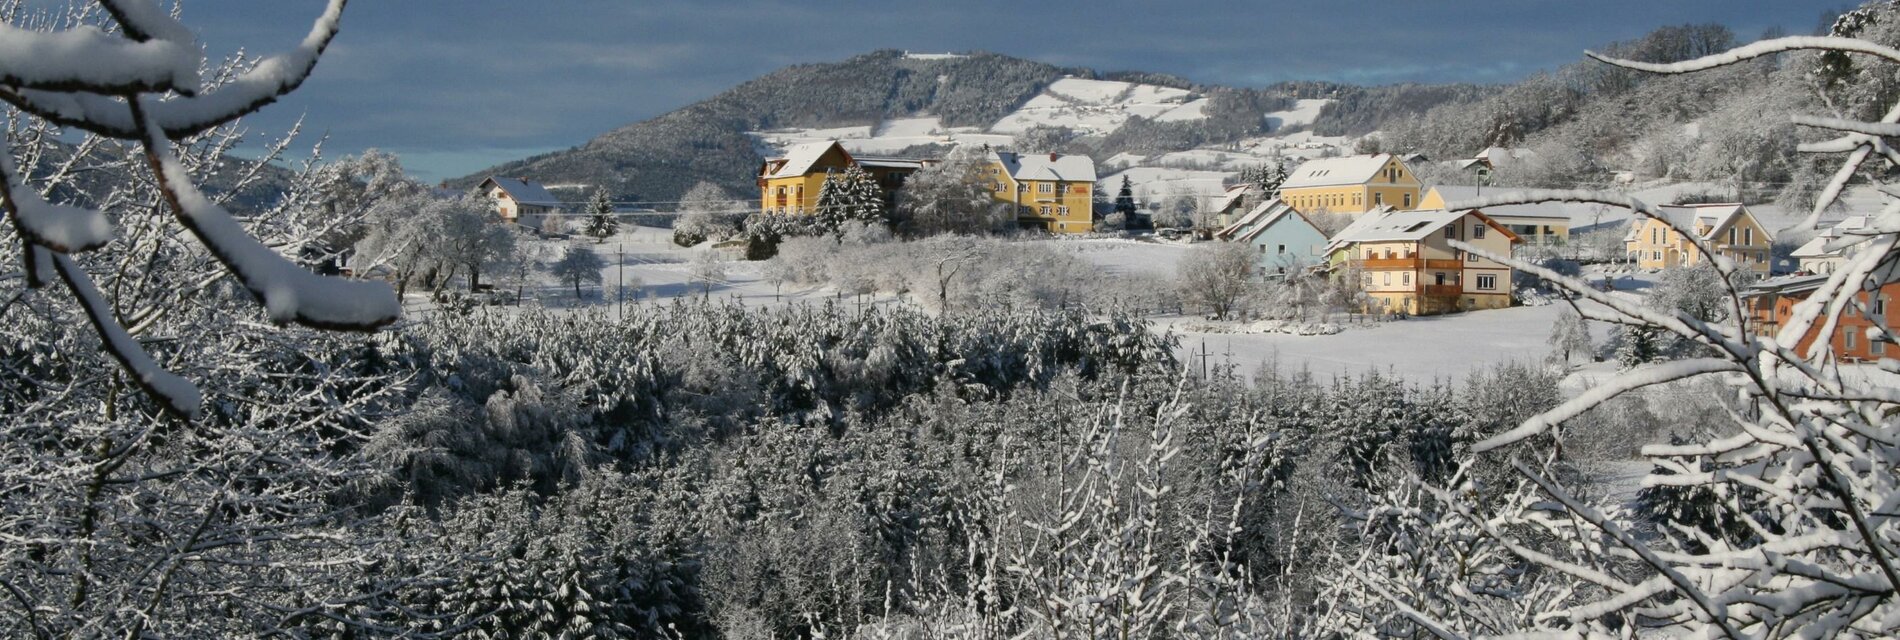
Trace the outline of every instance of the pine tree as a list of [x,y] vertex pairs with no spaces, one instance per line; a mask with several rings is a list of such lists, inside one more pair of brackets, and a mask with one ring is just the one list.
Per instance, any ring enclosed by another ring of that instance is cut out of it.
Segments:
[[841,173],[829,173],[821,186],[816,205],[818,218],[821,226],[835,235],[841,234],[846,223],[855,222],[868,224],[888,222],[886,208],[882,190],[868,172],[853,165]]
[[1125,174],[1114,202],[1114,212],[1123,215],[1125,220],[1132,220],[1137,210],[1132,191],[1132,184],[1129,177]]
[[609,237],[618,232],[619,222],[613,215],[613,208],[604,189],[596,188],[588,204],[589,217],[584,228],[584,233],[595,238],[597,243],[604,242],[605,238]]
[[1627,327],[1623,332],[1616,356],[1621,369],[1632,368],[1660,360],[1662,355],[1660,344],[1662,340],[1658,330],[1647,326]]

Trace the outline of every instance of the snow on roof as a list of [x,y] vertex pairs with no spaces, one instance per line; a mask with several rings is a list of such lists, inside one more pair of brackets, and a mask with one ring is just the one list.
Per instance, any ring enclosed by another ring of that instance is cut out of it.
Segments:
[[1228,186],[1225,192],[1214,206],[1214,210],[1223,212],[1233,207],[1248,194],[1258,190],[1258,185],[1254,183],[1244,183]]
[[1698,222],[1705,226],[1701,238],[1706,239],[1712,238],[1736,219],[1747,209],[1740,203],[1706,203],[1708,204],[1666,205],[1659,208],[1672,224],[1685,229],[1694,230]]
[[812,166],[832,148],[838,146],[838,142],[834,140],[803,143],[789,147],[782,157],[769,159],[768,162],[782,162],[776,171],[765,177],[770,178],[792,177],[804,175],[810,172]]
[[[1489,206],[1482,209],[1486,215],[1495,218],[1538,218],[1567,221],[1573,218],[1565,203],[1539,203],[1496,206]],[[1482,189],[1474,186],[1446,185],[1432,186],[1429,192],[1437,192],[1440,196],[1440,202],[1453,203],[1478,199],[1482,194]],[[1509,191],[1509,189],[1492,188],[1493,194]]]
[[1335,243],[1346,242],[1412,241],[1421,239],[1461,218],[1472,210],[1449,211],[1441,210],[1427,210],[1388,211],[1376,216],[1368,215],[1361,220],[1370,220],[1364,226],[1356,222],[1333,239]]
[[906,169],[918,169],[925,165],[925,161],[914,159],[857,156],[853,158],[860,166],[869,167],[895,168]]
[[1527,160],[1535,157],[1536,153],[1530,149],[1497,147],[1488,147],[1477,154],[1473,158],[1488,161],[1494,166],[1501,166],[1517,160]]
[[997,151],[993,156],[1015,180],[1082,181],[1092,182],[1097,180],[1093,161],[1087,155],[1023,154]]
[[1744,296],[1754,296],[1777,293],[1794,293],[1814,290],[1826,282],[1831,276],[1824,274],[1819,275],[1787,276],[1759,281],[1747,287],[1743,292]]
[[546,191],[540,183],[521,178],[510,178],[494,176],[489,176],[486,181],[492,182],[510,197],[519,204],[555,207],[560,207],[563,203]]
[[[1253,229],[1253,225],[1262,222],[1272,214],[1276,215],[1280,208],[1288,208],[1277,197],[1257,205],[1232,223],[1216,232],[1216,237],[1223,239],[1230,239],[1236,235]],[[1246,185],[1238,185],[1234,188],[1244,188]],[[1261,229],[1266,225],[1262,224]]]
[[1235,239],[1244,242],[1250,241],[1282,220],[1296,220],[1316,230],[1317,226],[1312,224],[1302,213],[1275,198],[1256,207],[1247,217],[1255,219],[1250,227],[1245,228]]
[[1390,154],[1375,154],[1310,160],[1298,166],[1292,175],[1281,185],[1281,189],[1361,184],[1369,181],[1381,171],[1392,157]]
[[1850,232],[1862,229],[1868,226],[1871,217],[1863,214],[1847,217],[1834,225],[1818,233],[1813,238],[1791,253],[1792,258],[1815,258],[1841,255],[1846,247],[1836,244],[1833,248],[1829,248],[1830,244],[1846,236]]

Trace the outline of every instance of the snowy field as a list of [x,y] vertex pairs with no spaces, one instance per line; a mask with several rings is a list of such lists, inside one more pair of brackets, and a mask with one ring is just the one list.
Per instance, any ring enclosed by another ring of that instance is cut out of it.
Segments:
[[[1201,318],[1172,316],[1153,319],[1156,329],[1181,335],[1181,356],[1198,364],[1199,353],[1206,352],[1209,365],[1232,364],[1248,376],[1266,365],[1288,372],[1305,371],[1321,377],[1350,376],[1375,370],[1416,382],[1461,380],[1474,370],[1508,362],[1539,362],[1548,351],[1547,340],[1561,305],[1544,305],[1355,325],[1338,334],[1313,336],[1208,332]],[[563,309],[613,306],[624,275],[627,305],[665,304],[677,298],[707,297],[756,307],[837,300],[852,304],[892,304],[893,298],[862,299],[827,287],[777,287],[764,276],[764,263],[729,260],[721,277],[709,280],[695,276],[695,260],[710,247],[682,248],[672,245],[667,229],[637,228],[595,245],[585,238],[574,241],[593,248],[607,263],[600,286],[583,286],[583,296],[577,300],[571,286],[555,282],[544,274],[527,290],[528,303]],[[1194,244],[1126,239],[1039,240],[1099,266],[1107,277],[1138,276],[1172,280],[1181,259],[1194,249]],[[568,241],[535,240],[531,245],[545,256],[558,257]],[[1596,340],[1601,343],[1608,329],[1598,326]],[[411,300],[419,305],[426,296],[414,295]]]

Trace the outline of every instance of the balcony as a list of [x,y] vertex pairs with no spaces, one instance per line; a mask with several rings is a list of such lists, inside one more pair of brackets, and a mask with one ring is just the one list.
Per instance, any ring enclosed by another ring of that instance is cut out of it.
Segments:
[[1423,265],[1424,261],[1416,257],[1389,257],[1385,258],[1370,258],[1353,260],[1354,266],[1363,269],[1382,269],[1419,270]]
[[1464,263],[1456,259],[1434,259],[1425,261],[1426,269],[1445,270],[1460,270],[1464,268]]
[[1462,292],[1460,285],[1448,284],[1443,285],[1437,284],[1429,284],[1420,286],[1420,295],[1430,297],[1458,297]]

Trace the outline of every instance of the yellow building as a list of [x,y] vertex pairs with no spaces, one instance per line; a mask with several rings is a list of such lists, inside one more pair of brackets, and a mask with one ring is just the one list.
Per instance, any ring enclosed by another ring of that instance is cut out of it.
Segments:
[[1450,246],[1455,239],[1494,255],[1509,256],[1520,238],[1479,210],[1420,210],[1402,211],[1383,208],[1365,214],[1333,238],[1325,249],[1337,274],[1358,278],[1367,297],[1365,311],[1427,315],[1469,310],[1506,308],[1512,304],[1512,272],[1509,266]]
[[[1528,245],[1557,245],[1567,243],[1572,213],[1580,208],[1576,205],[1567,203],[1538,203],[1487,207],[1483,209],[1484,214],[1513,232]],[[1441,185],[1430,188],[1420,202],[1419,209],[1445,209],[1447,203],[1474,200],[1480,197],[1505,193],[1512,189]]]
[[800,144],[789,148],[784,156],[767,159],[761,166],[758,181],[761,191],[761,213],[808,214],[815,212],[819,192],[828,174],[856,166],[870,173],[883,190],[887,204],[894,204],[894,195],[907,177],[930,162],[923,160],[862,156],[853,156],[834,140]]
[[1042,154],[1023,154],[997,151],[991,153],[988,166],[981,170],[994,199],[1013,204],[1020,226],[1055,233],[1086,233],[1093,230],[1093,188],[1096,175],[1092,158],[1080,155]]
[[1310,160],[1298,166],[1280,187],[1279,198],[1303,214],[1336,213],[1360,214],[1384,205],[1400,210],[1419,209],[1421,184],[1403,162],[1390,153]]
[[[1710,248],[1734,261],[1739,268],[1765,275],[1771,272],[1773,237],[1743,205],[1737,202],[1660,207],[1661,211],[1671,224],[1691,231]],[[1633,220],[1625,241],[1627,255],[1643,269],[1657,269],[1698,264],[1706,258],[1700,249],[1669,224],[1652,218],[1643,217]]]

